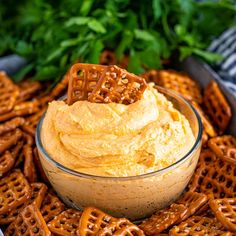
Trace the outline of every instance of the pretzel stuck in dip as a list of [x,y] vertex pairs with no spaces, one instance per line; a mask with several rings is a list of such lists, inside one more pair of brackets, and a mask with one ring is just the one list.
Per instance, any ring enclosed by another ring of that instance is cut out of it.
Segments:
[[69,78],[69,83],[67,97],[68,95],[67,102],[70,105],[76,101],[81,100],[87,100],[91,102],[100,103],[108,103],[113,102],[126,104],[130,104],[135,102],[140,99],[147,86],[147,85],[144,79],[116,66],[105,66],[101,65],[83,64],[79,63],[72,66],[68,74]]

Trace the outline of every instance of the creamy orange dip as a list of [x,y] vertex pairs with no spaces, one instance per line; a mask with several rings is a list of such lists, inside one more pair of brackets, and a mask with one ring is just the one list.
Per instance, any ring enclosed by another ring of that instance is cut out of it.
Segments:
[[170,165],[178,160],[190,150],[195,141],[193,134],[188,121],[179,111],[172,107],[172,103],[167,100],[164,95],[159,93],[153,88],[153,84],[149,84],[141,100],[129,105],[113,103],[105,104],[91,103],[87,101],[78,101],[69,107],[64,101],[54,101],[50,103],[42,125],[41,138],[44,148],[52,158],[61,164],[69,168],[77,171],[94,175],[105,176],[134,176],[152,172],[161,169]]

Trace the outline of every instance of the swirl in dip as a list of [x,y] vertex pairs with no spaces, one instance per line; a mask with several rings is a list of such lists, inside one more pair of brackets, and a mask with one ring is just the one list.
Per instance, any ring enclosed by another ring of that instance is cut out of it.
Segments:
[[81,172],[99,176],[113,176],[117,177],[134,176],[152,172],[166,167],[174,163],[186,154],[191,148],[195,142],[195,138],[189,124],[188,120],[177,110],[172,105],[168,100],[153,87],[153,84],[149,84],[141,100],[129,105],[113,103],[106,104],[92,103],[85,101],[78,101],[69,106],[63,101],[54,101],[50,103],[42,126],[41,135],[42,144],[50,156],[62,165],[74,170]]

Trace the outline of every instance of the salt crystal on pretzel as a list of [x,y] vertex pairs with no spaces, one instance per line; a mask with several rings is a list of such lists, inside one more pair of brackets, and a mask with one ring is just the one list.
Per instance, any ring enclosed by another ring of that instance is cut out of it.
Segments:
[[115,231],[116,231],[122,228],[122,227],[126,227],[132,225],[132,223],[128,220],[124,218],[118,218],[120,219],[116,219],[110,222],[107,226],[100,230],[99,231],[97,234],[97,236],[102,236],[113,235]]
[[192,216],[185,221],[180,224],[181,225],[175,226],[169,231],[169,235],[172,236],[177,236],[200,235],[211,235],[218,236],[222,235],[227,236],[231,236],[233,235],[229,232],[225,231],[225,230],[221,223],[219,223],[216,219],[212,218],[197,216]]
[[209,206],[210,204],[211,209],[214,213],[217,218],[221,223],[224,227],[231,231],[236,232],[236,198],[224,198],[222,199],[213,199],[209,201]]
[[78,230],[77,231],[77,235],[84,236],[94,236],[102,229],[109,225],[109,223],[115,220],[116,219],[96,208],[90,207],[86,207],[88,208],[85,208],[81,216],[81,217]]
[[188,209],[187,207],[182,204],[178,204],[172,203],[168,208],[161,210],[154,214],[148,219],[143,221],[139,227],[144,231],[145,235],[157,235],[174,224],[185,215]]
[[79,211],[74,209],[69,209],[64,211],[58,215],[51,221],[48,224],[48,226],[51,232],[57,235],[66,236],[76,236],[76,230],[78,229],[79,225],[79,223],[82,212]]
[[69,76],[69,80],[67,98],[67,103],[70,105],[76,101],[81,100],[87,100],[89,95],[93,90],[99,79],[104,69],[106,69],[106,66],[99,65],[87,64],[77,63],[72,66],[67,76]]
[[211,81],[206,88],[204,92],[203,103],[204,108],[205,106],[205,110],[208,115],[212,120],[219,131],[221,133],[223,133],[226,129],[228,125],[232,115],[230,106],[221,91],[218,85],[215,81]]
[[19,153],[21,150],[23,146],[23,142],[20,141],[13,147],[6,151],[5,152],[5,153],[0,156],[0,176],[1,176],[11,170],[14,166],[14,165]]
[[65,206],[55,194],[51,191],[49,191],[47,195],[45,197],[42,203],[42,205],[40,209],[41,212],[45,221],[47,222],[51,221],[54,217],[60,214],[65,208]]
[[132,236],[144,236],[144,234],[142,230],[137,226],[132,223],[128,220],[124,218],[119,218],[121,219],[118,219],[109,223],[108,226],[107,226],[99,231],[96,235],[99,236],[120,236],[124,235],[125,236],[127,235]]
[[33,204],[31,204],[23,209],[16,218],[16,220],[10,224],[6,231],[5,232],[5,236],[24,235],[31,235],[50,236],[51,234],[37,206]]
[[4,224],[9,224],[14,221],[20,212],[27,206],[31,204],[35,204],[39,209],[46,194],[47,188],[47,187],[45,184],[41,183],[33,183],[31,185],[30,183],[32,195],[30,199],[24,203],[18,206],[10,211],[3,214],[0,214],[0,224],[6,225]]
[[15,85],[13,83],[9,77],[8,77],[4,71],[0,71],[0,114],[3,114],[8,112],[11,111],[19,95],[19,88]]
[[27,201],[31,196],[31,189],[29,184],[23,175],[19,170],[14,170],[14,171],[5,177],[1,179],[0,180],[0,214],[2,214],[12,210],[13,209]]
[[108,66],[103,72],[101,76],[95,87],[91,93],[88,97],[88,101],[92,102],[101,103],[109,103],[113,102],[125,104],[131,104],[135,102],[140,99],[145,90],[147,85],[144,79],[116,66]]
[[16,145],[17,142],[21,139],[22,135],[22,134],[21,130],[17,129],[15,131],[11,132],[9,132],[1,136],[0,137],[0,154],[4,153],[5,151],[15,145]]

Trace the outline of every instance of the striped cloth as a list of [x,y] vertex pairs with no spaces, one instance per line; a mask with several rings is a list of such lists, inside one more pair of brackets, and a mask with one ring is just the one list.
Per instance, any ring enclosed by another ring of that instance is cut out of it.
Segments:
[[235,95],[236,97],[236,26],[229,29],[222,33],[223,34],[218,38],[213,41],[208,49],[209,51],[218,53],[222,55],[224,57],[221,61],[216,64],[216,68],[215,68],[222,79],[223,82],[225,86],[229,88]]

